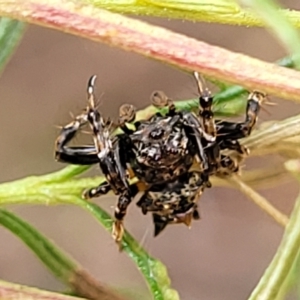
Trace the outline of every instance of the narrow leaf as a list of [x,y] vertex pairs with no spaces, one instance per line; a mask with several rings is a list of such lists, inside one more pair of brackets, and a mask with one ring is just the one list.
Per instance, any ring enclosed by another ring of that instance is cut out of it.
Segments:
[[25,24],[19,21],[10,19],[8,18],[1,18],[0,21],[0,49],[1,47],[0,56],[0,71],[3,70],[6,64],[13,53],[21,38],[24,32],[25,26]]
[[[272,300],[276,299],[285,280],[292,268],[292,267],[296,260],[300,246],[300,194],[298,197],[282,240],[280,245],[271,263],[260,280],[260,281],[250,296],[249,300],[257,300],[261,299],[266,300]],[[298,159],[294,161],[290,161],[286,164],[286,168],[300,181],[300,163]]]
[[[137,1],[127,0],[88,0],[84,1],[97,7],[124,14],[146,16],[150,16],[194,21],[219,23],[243,26],[257,26],[264,27],[264,22],[257,14],[253,14],[250,10],[238,5],[237,1],[215,0],[165,0],[161,1],[157,0],[141,0]],[[300,27],[300,11],[286,9],[281,11],[295,26]]]
[[[24,242],[39,258],[44,265],[58,278],[67,285],[71,287],[74,292],[79,295],[91,299],[122,300],[122,298],[106,287],[102,285],[90,276],[85,270],[81,269],[77,263],[69,257],[52,242],[51,242],[34,228],[26,222],[10,212],[0,209],[0,224],[12,232]],[[0,295],[6,292],[1,290],[1,281],[0,284]]]
[[[279,8],[280,8],[275,0],[241,0],[241,2],[246,4],[250,6],[264,21],[268,27],[283,45],[287,50],[290,54],[299,56],[300,50],[300,37],[298,32],[291,22],[289,21]],[[299,67],[300,65],[300,57],[297,57],[296,62]]]

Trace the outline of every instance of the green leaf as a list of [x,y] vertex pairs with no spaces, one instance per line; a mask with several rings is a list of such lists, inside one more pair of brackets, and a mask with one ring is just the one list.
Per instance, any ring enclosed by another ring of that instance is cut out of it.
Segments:
[[[98,206],[81,199],[79,196],[86,187],[98,185],[104,178],[98,178],[69,179],[70,175],[78,174],[85,169],[81,167],[70,166],[61,171],[47,175],[41,176],[31,177],[19,180],[13,184],[7,183],[0,185],[0,204],[17,203],[60,204],[71,204],[80,206],[90,213],[110,232],[113,221],[111,216]],[[123,249],[133,260],[143,275],[149,286],[155,299],[160,300],[177,300],[178,296],[177,292],[170,288],[170,282],[164,265],[147,254],[145,250],[135,241],[131,235],[125,232],[125,236],[122,242]],[[64,279],[70,275],[67,272],[71,271],[68,264],[66,269],[60,269],[60,264],[55,264],[56,260],[53,253],[48,259],[41,258],[44,263],[59,277]],[[23,227],[27,232],[31,231],[31,239],[24,241],[39,255],[44,255],[43,249],[35,249],[35,242],[42,238],[34,230],[26,227],[26,225],[21,225],[12,228],[17,235]],[[0,220],[4,225],[7,220],[7,213],[12,218],[9,213],[2,212],[3,217]],[[37,243],[42,245],[44,243]]]
[[[44,204],[48,205],[61,204],[71,204],[80,206],[89,212],[110,232],[113,220],[112,217],[96,205],[83,200],[80,197],[83,189],[92,187],[98,185],[104,180],[102,177],[74,179],[72,176],[77,175],[84,171],[87,167],[70,166],[60,171],[42,176],[33,176],[12,182],[0,184],[0,204],[14,204],[18,203],[27,204]],[[132,258],[143,274],[156,298],[154,299],[167,299],[171,293],[171,299],[178,299],[177,293],[170,288],[170,281],[166,273],[166,268],[158,261],[149,256],[127,232],[123,241],[124,250]],[[272,126],[258,131],[243,141],[250,149],[255,151],[256,148],[272,146],[276,150],[276,143],[282,143],[283,138],[287,138],[300,134],[300,116],[296,116],[274,124],[277,133],[275,133]],[[36,236],[34,240],[39,239]]]
[[[136,1],[130,0],[86,0],[84,1],[97,7],[124,14],[160,17],[203,22],[210,22],[243,26],[264,26],[263,20],[247,9],[238,5],[238,1],[232,0],[161,0],[140,0]],[[300,25],[299,17],[300,13],[298,11],[285,9],[281,11],[295,26],[299,27]]]
[[0,21],[0,49],[1,47],[0,56],[0,71],[3,70],[6,64],[13,53],[21,38],[24,32],[25,26],[25,24],[19,21],[10,19],[8,18],[1,18]]
[[[69,257],[52,242],[50,241],[37,230],[26,222],[10,212],[0,208],[0,224],[12,232],[24,242],[38,257],[45,266],[58,278],[65,284],[70,287],[76,294],[89,299],[97,298],[98,299],[125,300],[95,280],[72,259]],[[35,299],[43,299],[47,294],[47,292],[39,291],[37,290],[33,291],[25,289],[24,292],[28,293]],[[6,284],[4,285],[0,280],[0,297],[7,294]],[[50,299],[65,299],[61,296],[53,294],[49,295]],[[66,300],[71,298],[66,296]],[[35,292],[32,295],[31,292]]]
[[211,14],[232,14],[240,12],[241,8],[236,2],[235,0],[164,0],[160,1],[156,0],[144,0],[140,1],[146,3],[149,5],[158,6],[164,9],[168,9],[169,8],[184,11],[197,12]]
[[39,258],[48,268],[55,276],[61,279],[66,283],[69,279],[71,277],[71,273],[75,271],[76,263],[69,258],[51,242],[49,241],[41,234],[34,228],[24,221],[13,214],[3,209],[0,209],[0,224],[8,229],[21,239]]
[[298,66],[300,66],[300,56],[299,58],[300,50],[300,39],[299,32],[295,28],[293,24],[288,20],[287,16],[283,14],[283,12],[275,0],[241,0],[241,2],[247,5],[253,9],[262,19],[265,23],[278,39],[284,46],[291,55],[295,55],[296,57],[295,61]]

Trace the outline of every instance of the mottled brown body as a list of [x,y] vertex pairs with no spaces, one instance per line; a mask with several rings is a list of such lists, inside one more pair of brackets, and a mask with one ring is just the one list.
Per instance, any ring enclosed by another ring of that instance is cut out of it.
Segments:
[[[88,106],[83,114],[76,117],[74,121],[64,127],[56,141],[55,150],[56,159],[67,163],[87,165],[99,163],[101,169],[106,179],[105,183],[84,192],[84,198],[93,198],[107,193],[112,190],[119,197],[115,211],[115,220],[113,228],[113,237],[119,244],[123,234],[123,220],[126,214],[127,207],[139,191],[143,193],[137,204],[144,214],[152,212],[156,236],[169,224],[182,223],[190,226],[191,220],[200,218],[197,208],[200,196],[205,188],[210,186],[209,177],[220,172],[229,174],[238,170],[238,165],[228,156],[222,155],[222,150],[229,149],[234,150],[243,155],[247,153],[247,149],[239,144],[238,139],[249,135],[256,122],[260,107],[265,97],[262,93],[254,92],[249,95],[246,112],[245,122],[231,122],[220,120],[215,121],[212,110],[213,98],[208,90],[203,88],[198,75],[196,75],[200,94],[199,101],[199,114],[177,111],[173,102],[162,92],[155,92],[152,96],[152,104],[159,108],[167,107],[167,112],[164,116],[158,113],[146,120],[135,122],[135,108],[128,103],[120,107],[119,126],[124,132],[114,137],[113,132],[115,128],[110,121],[103,118],[95,106],[94,99],[94,88],[95,76],[91,77],[88,86]],[[92,130],[94,145],[90,146],[67,146],[81,128],[88,124]],[[136,184],[130,185],[128,180],[135,177],[139,180]],[[135,129],[127,127],[127,122],[133,122]]]

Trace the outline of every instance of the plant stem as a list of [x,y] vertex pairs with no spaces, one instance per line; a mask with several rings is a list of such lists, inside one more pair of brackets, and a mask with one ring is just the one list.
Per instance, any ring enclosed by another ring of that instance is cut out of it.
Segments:
[[253,132],[250,136],[246,138],[241,140],[242,144],[247,146],[250,150],[254,152],[258,151],[262,148],[264,148],[283,141],[284,140],[295,136],[300,135],[300,113],[299,115],[293,116],[283,120],[279,121],[272,122],[272,124],[266,128],[260,129]]
[[[174,300],[178,300],[179,296],[177,292],[170,287],[170,280],[168,276],[166,268],[160,261],[153,258],[140,246],[128,232],[126,232],[122,241],[122,248],[128,255],[134,261],[146,280],[152,292],[152,294],[156,300],[162,300],[167,299]],[[85,201],[78,197],[72,197],[72,203],[77,205],[83,208],[94,216],[105,228],[108,232],[112,232],[111,231],[113,221],[110,215],[100,208],[96,204]]]
[[14,20],[7,18],[1,18],[0,23],[0,45],[1,49],[0,56],[0,71],[3,70],[6,64],[13,53],[21,38],[25,30],[25,24],[16,20]]
[[[87,2],[97,7],[109,10],[117,13],[142,16],[151,16],[171,19],[175,19],[226,24],[244,26],[258,26],[262,27],[265,25],[263,20],[258,15],[254,14],[248,9],[242,8],[236,5],[229,4],[228,7],[224,6],[218,5],[218,1],[210,1],[209,5],[203,5],[200,0],[199,0],[197,4],[190,5],[188,1],[178,1],[174,0],[170,1],[153,1],[149,0],[145,1],[134,1],[128,0],[120,1],[108,0],[104,1],[100,0],[87,0]],[[285,9],[280,11],[297,27],[300,27],[300,14],[298,11]]]
[[[300,194],[297,199],[292,213],[290,217],[290,220],[286,228],[283,238],[277,251],[271,263],[260,280],[260,281],[250,296],[249,300],[275,300],[281,288],[297,257],[300,245]],[[300,164],[299,160],[294,160],[286,163],[286,168],[300,181]]]
[[10,283],[0,280],[0,299],[3,300],[14,300],[18,299],[27,300],[34,300],[32,299],[41,300],[83,300],[83,298],[78,298],[73,296],[69,296],[56,293],[47,291],[42,291],[38,289],[21,285]]
[[[252,187],[264,189],[280,184],[284,184],[287,180],[291,180],[287,175],[286,169],[282,166],[282,162],[278,163],[269,167],[262,168],[249,171],[243,171],[240,176],[240,180],[244,183]],[[212,186],[237,188],[227,178],[215,176],[212,176],[210,180],[211,180]]]
[[[94,279],[74,261],[70,258],[52,242],[51,242],[34,228],[26,222],[10,212],[0,209],[0,224],[8,229],[21,239],[39,258],[53,274],[63,282],[72,288],[73,291],[78,295],[91,299],[123,300],[124,299],[117,295],[111,290],[101,284]],[[0,297],[2,292],[0,283]]]
[[149,25],[143,22],[131,19],[86,5],[68,0],[64,1],[56,0],[12,0],[8,2],[3,2],[0,7],[0,15],[14,18],[35,24],[59,30],[96,41],[102,42],[151,57],[189,71],[197,71],[222,81],[245,86],[249,90],[255,89],[284,98],[300,101],[300,74],[295,71],[263,62],[253,58],[204,43],[153,25]]
[[228,180],[230,180],[233,184],[251,200],[274,219],[277,223],[284,227],[286,227],[289,221],[288,217],[282,213],[273,206],[268,201],[268,200],[263,197],[242,181],[237,175],[233,174]]
[[[284,14],[275,0],[240,0],[240,2],[244,3],[250,7],[255,11],[257,15],[261,16],[265,23],[279,41],[280,41],[290,54],[299,55],[300,43],[300,38],[297,30]],[[300,65],[300,60],[297,56],[296,62],[299,67]]]

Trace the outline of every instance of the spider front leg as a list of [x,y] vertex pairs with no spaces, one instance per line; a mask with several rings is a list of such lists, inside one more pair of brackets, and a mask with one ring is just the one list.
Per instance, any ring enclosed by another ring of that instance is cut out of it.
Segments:
[[197,83],[199,95],[200,95],[199,100],[199,104],[200,108],[199,115],[203,124],[202,123],[205,132],[210,135],[214,137],[216,137],[217,133],[217,131],[214,118],[214,114],[212,110],[213,102],[213,97],[211,96],[211,92],[206,88],[202,87],[205,85],[201,82],[198,72],[194,72],[194,75]]
[[214,142],[208,142],[206,146],[206,154],[208,158],[209,164],[209,173],[213,173],[219,168],[221,160],[220,151],[220,147],[216,142],[217,132],[217,128],[215,123],[214,114],[212,109],[213,105],[213,98],[208,88],[204,88],[203,78],[202,80],[197,72],[193,72],[197,83],[199,95],[199,115],[204,132],[208,134],[214,138]]
[[134,188],[131,188],[128,181],[128,173],[126,167],[127,162],[130,159],[131,151],[126,148],[131,149],[130,140],[126,134],[114,136],[112,136],[114,129],[110,120],[104,120],[99,111],[96,109],[94,101],[94,87],[95,77],[92,77],[89,82],[88,86],[89,106],[87,112],[87,120],[89,123],[93,134],[93,138],[101,170],[107,181],[98,186],[89,190],[84,193],[84,197],[87,199],[105,194],[111,190],[117,195],[119,195],[118,203],[115,210],[115,217],[116,221],[114,222],[112,236],[119,245],[122,238],[124,230],[123,227],[123,220],[125,216],[127,208],[134,196]]
[[234,150],[243,155],[248,154],[248,149],[244,146],[239,144],[238,139],[249,136],[253,128],[256,124],[261,105],[266,98],[266,94],[256,91],[249,94],[247,103],[246,112],[246,117],[244,122],[232,122],[222,121],[218,122],[217,129],[217,139],[221,149],[229,149]]
[[76,117],[75,120],[63,127],[58,137],[55,142],[55,158],[57,161],[79,165],[89,165],[94,164],[99,162],[99,160],[96,152],[96,148],[93,146],[66,146],[76,135],[80,128],[84,126],[87,122],[87,116],[85,113]]
[[202,164],[202,178],[206,187],[211,187],[211,184],[209,180],[209,176],[212,171],[211,167],[214,157],[212,157],[211,153],[215,155],[214,148],[204,150],[204,146],[203,141],[205,141],[206,145],[215,145],[215,138],[204,132],[200,123],[197,117],[193,114],[188,112],[183,112],[183,118],[185,127],[186,134],[196,147],[196,159],[198,163]]

